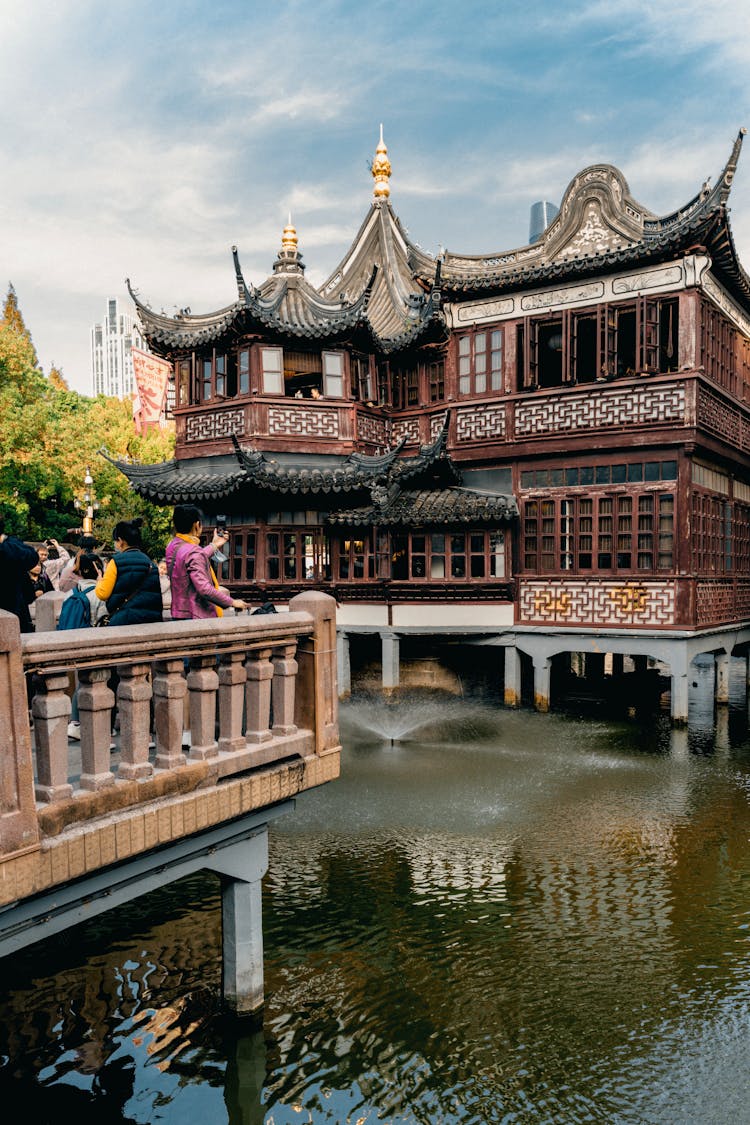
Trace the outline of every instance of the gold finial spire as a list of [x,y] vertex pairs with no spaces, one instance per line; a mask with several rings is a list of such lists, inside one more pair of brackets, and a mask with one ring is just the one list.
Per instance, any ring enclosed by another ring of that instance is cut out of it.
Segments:
[[290,212],[287,225],[284,229],[282,236],[282,253],[289,252],[296,254],[298,246],[297,232],[295,228],[292,224],[291,214]]
[[371,170],[375,181],[374,188],[374,196],[376,200],[387,199],[390,194],[389,180],[391,175],[391,165],[387,156],[387,148],[383,139],[383,127],[381,122],[380,129],[380,139],[376,150],[376,154],[371,166]]

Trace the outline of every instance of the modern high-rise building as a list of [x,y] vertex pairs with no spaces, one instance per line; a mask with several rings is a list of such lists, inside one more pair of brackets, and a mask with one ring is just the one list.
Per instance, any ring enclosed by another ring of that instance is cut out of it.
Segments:
[[134,316],[120,310],[118,298],[110,298],[107,302],[105,318],[91,328],[91,364],[93,393],[122,398],[129,398],[135,390],[131,348],[145,348],[145,343],[138,323]]

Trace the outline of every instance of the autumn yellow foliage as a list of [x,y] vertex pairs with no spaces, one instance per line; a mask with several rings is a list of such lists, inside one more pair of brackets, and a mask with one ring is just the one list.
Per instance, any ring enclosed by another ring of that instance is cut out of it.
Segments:
[[87,397],[69,389],[62,372],[54,366],[47,377],[40,367],[30,334],[23,321],[13,286],[9,288],[0,322],[0,509],[6,518],[6,529],[32,541],[51,536],[61,541],[72,538],[70,531],[81,525],[74,501],[82,497],[84,476],[89,468],[99,506],[95,524],[96,535],[106,544],[118,519],[144,516],[147,548],[158,555],[169,536],[169,511],[155,507],[132,492],[125,477],[97,452],[103,447],[114,457],[153,463],[173,457],[174,433],[155,429],[144,435],[135,435],[130,402],[103,396]]

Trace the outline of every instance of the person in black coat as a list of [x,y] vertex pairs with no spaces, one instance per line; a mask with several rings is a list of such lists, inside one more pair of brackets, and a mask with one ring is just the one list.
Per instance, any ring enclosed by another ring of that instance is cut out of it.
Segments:
[[96,596],[107,602],[110,626],[162,622],[162,599],[160,579],[156,565],[143,550],[141,534],[142,518],[131,521],[120,521],[114,528],[113,537],[116,554],[109,562],[104,574],[95,587]]
[[29,602],[35,600],[29,573],[40,561],[36,550],[13,535],[6,535],[4,518],[0,515],[0,608],[14,614],[19,620],[21,633],[31,633],[34,629],[29,610]]

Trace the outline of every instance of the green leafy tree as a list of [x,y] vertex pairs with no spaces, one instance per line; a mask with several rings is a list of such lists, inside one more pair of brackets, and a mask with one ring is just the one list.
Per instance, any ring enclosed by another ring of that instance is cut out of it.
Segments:
[[161,555],[170,532],[169,511],[154,506],[133,493],[124,475],[97,453],[104,446],[114,458],[159,461],[173,456],[174,440],[173,432],[157,430],[135,435],[130,402],[102,396],[91,398],[70,390],[60,370],[53,366],[48,379],[38,366],[35,350],[11,285],[8,292],[0,328],[0,415],[3,419],[3,440],[0,449],[0,508],[5,513],[8,530],[32,540],[54,537],[62,541],[71,538],[70,531],[80,526],[81,518],[74,502],[82,500],[85,474],[89,469],[99,507],[94,530],[103,543],[111,542],[111,531],[118,519],[144,517],[144,540],[150,553]]

